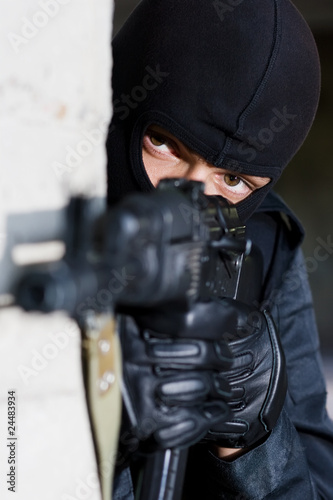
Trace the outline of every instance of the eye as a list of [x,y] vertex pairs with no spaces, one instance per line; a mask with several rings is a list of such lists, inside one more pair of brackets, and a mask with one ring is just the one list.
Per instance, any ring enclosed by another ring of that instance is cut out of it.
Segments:
[[162,136],[160,136],[157,134],[151,133],[149,137],[150,137],[150,141],[151,141],[153,145],[158,147],[164,145],[165,143],[165,141]]
[[244,181],[240,178],[238,176],[227,173],[225,174],[224,175],[224,180],[227,185],[231,187],[233,187],[237,186]]
[[218,192],[223,196],[227,198],[231,201],[236,201],[247,196],[252,192],[253,188],[241,177],[237,175],[230,172],[214,172],[214,183]]
[[220,176],[221,180],[219,181],[223,183],[226,188],[235,193],[242,194],[242,195],[246,193],[251,191],[251,188],[246,181],[242,178],[234,174],[230,173],[225,173],[221,175]]
[[252,192],[265,186],[270,182],[270,178],[266,177],[261,177],[243,174],[239,174],[235,172],[215,168],[211,174],[206,179],[206,188],[205,190],[206,194],[219,194],[233,203],[237,203],[249,196]]
[[172,157],[179,157],[179,149],[175,141],[174,141],[166,135],[152,129],[148,129],[143,139],[143,148],[150,154],[155,156]]

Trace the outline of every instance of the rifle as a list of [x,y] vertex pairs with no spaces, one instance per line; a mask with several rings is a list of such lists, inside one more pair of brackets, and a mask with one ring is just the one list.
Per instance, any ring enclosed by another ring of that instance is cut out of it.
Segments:
[[[246,256],[250,256],[251,243],[245,238],[245,227],[240,224],[236,209],[221,197],[204,195],[204,183],[182,179],[164,179],[153,193],[145,194],[132,194],[90,225],[86,225],[87,200],[80,198],[72,199],[69,208],[70,227],[76,229],[67,235],[66,253],[63,259],[52,264],[35,266],[25,269],[15,289],[16,302],[27,311],[36,310],[46,312],[65,310],[82,325],[86,325],[91,313],[96,314],[127,307],[167,307],[171,303],[177,303],[189,308],[194,302],[216,297],[238,297],[243,262]],[[147,500],[168,500],[181,491],[186,451],[168,450],[148,458],[144,478],[149,473],[149,480],[143,480],[139,496]],[[247,265],[246,269],[253,273],[253,265]],[[150,486],[153,476],[157,480]]]

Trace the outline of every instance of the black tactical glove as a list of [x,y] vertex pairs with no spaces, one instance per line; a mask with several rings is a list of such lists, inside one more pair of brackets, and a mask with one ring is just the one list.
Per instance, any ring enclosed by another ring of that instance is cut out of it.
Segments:
[[[220,422],[225,421],[229,412],[227,401],[231,394],[230,387],[222,373],[231,367],[231,354],[226,344],[214,329],[203,331],[199,320],[191,323],[192,312],[187,314],[173,314],[169,316],[151,313],[147,316],[136,316],[136,320],[128,316],[122,316],[120,320],[120,334],[123,356],[123,394],[125,410],[124,420],[129,422],[122,429],[120,439],[121,449],[132,453],[138,448],[139,442],[141,451],[149,451],[176,447],[189,446],[203,438],[210,428],[214,428]],[[145,328],[148,322],[151,328]]]
[[231,448],[248,448],[266,438],[275,425],[282,409],[284,403],[287,387],[287,380],[284,355],[276,328],[272,319],[266,311],[261,312],[254,308],[240,302],[230,299],[225,299],[201,305],[200,314],[207,318],[207,329],[209,329],[209,318],[214,318],[214,324],[220,324],[222,337],[227,341],[234,358],[231,368],[223,372],[232,387],[232,397],[229,403],[231,413],[229,418],[217,424],[212,425],[206,439],[211,440],[220,446]]

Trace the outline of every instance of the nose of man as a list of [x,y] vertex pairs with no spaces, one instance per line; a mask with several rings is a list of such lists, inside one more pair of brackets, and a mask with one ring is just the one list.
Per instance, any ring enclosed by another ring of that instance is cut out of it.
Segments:
[[186,168],[184,169],[186,173],[186,178],[190,180],[200,181],[203,182],[207,185],[209,178],[212,174],[211,166],[202,160],[200,159],[196,159],[186,164]]

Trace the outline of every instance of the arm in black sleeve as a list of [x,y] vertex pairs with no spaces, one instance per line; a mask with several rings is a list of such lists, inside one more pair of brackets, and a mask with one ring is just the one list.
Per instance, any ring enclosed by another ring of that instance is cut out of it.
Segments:
[[279,500],[291,498],[297,500],[329,500],[333,498],[333,424],[326,413],[326,391],[319,352],[319,345],[311,298],[302,252],[297,249],[288,270],[282,275],[282,284],[277,288],[272,290],[269,299],[273,315],[278,326],[286,358],[288,377],[288,393],[284,409],[275,428],[265,442],[231,462],[218,459],[203,445],[198,445],[192,450],[188,468],[191,477],[201,477],[195,486],[197,493],[201,487],[202,495],[211,500],[220,499],[247,500]]
[[306,267],[301,251],[298,251],[293,264],[286,274],[282,287],[281,304],[279,308],[281,338],[286,355],[287,365],[289,375],[288,392],[286,403],[286,410],[292,423],[299,435],[308,466],[318,497],[325,500],[333,498],[333,423],[327,415],[326,406],[326,388],[319,349],[319,342],[312,303],[312,299],[307,277]]

